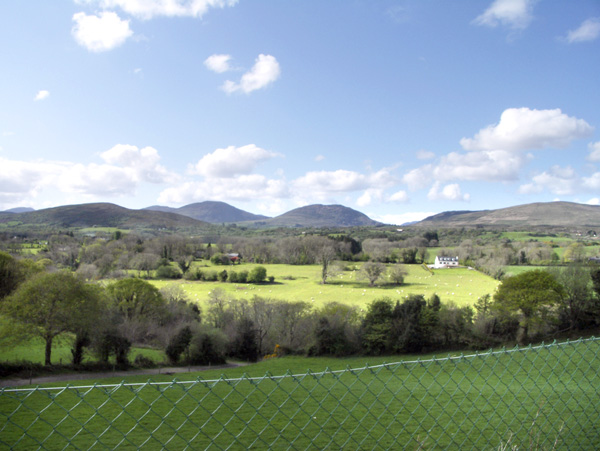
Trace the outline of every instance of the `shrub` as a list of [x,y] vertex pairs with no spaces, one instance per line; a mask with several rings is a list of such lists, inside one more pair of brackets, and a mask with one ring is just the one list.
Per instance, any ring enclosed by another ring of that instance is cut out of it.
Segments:
[[189,348],[191,342],[192,336],[192,331],[188,325],[180,330],[177,334],[172,337],[165,351],[166,354],[170,362],[174,364],[178,362],[181,354]]
[[190,350],[190,359],[189,363],[199,365],[222,364],[226,362],[225,357],[225,348],[227,339],[221,331],[214,329],[201,329],[194,334],[191,341]]
[[248,279],[248,271],[240,271],[237,275],[238,280],[236,281],[239,283],[246,283]]
[[134,360],[134,364],[136,367],[145,368],[150,368],[155,366],[155,364],[153,360],[141,354],[137,354]]
[[275,279],[275,277],[273,276],[268,276],[268,279],[269,283],[274,283]]
[[207,271],[203,273],[203,275],[202,280],[207,281],[217,281],[218,279],[218,275],[217,271]]
[[250,283],[255,283],[255,284],[264,282],[267,276],[267,271],[265,267],[261,266],[257,266],[252,269],[248,275],[247,280]]
[[159,267],[156,272],[157,278],[166,279],[178,279],[182,277],[182,273],[176,268],[170,265],[165,265]]
[[224,270],[218,273],[218,280],[221,282],[226,282],[228,277],[228,272],[225,270]]

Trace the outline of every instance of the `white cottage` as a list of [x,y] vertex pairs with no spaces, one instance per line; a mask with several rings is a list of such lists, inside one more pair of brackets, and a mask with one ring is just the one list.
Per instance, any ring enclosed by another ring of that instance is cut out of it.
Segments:
[[441,268],[458,267],[459,265],[459,261],[458,256],[454,257],[436,256],[434,263],[432,266],[434,268]]

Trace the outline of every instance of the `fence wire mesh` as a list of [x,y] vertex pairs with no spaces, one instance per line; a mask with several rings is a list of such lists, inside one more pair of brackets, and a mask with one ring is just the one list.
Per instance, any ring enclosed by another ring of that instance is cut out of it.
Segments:
[[362,368],[299,374],[228,379],[137,383],[129,384],[4,389],[0,390],[0,447],[7,449],[199,449],[336,449],[600,449],[600,339],[590,339],[443,358],[402,362]]

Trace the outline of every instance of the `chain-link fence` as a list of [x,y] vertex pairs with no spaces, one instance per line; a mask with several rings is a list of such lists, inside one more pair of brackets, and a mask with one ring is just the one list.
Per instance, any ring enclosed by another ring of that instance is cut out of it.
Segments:
[[3,389],[0,393],[0,447],[6,449],[103,449],[107,448],[184,449],[411,449],[600,449],[600,338],[436,359],[420,360],[338,371],[229,379],[107,385],[71,386],[57,388]]

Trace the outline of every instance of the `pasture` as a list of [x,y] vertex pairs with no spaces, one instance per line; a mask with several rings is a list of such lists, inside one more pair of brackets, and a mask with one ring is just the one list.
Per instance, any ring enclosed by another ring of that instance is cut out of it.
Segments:
[[[323,371],[305,370],[319,359],[282,358],[264,362],[255,368],[268,371],[255,379],[245,376],[227,379],[207,373],[202,379],[170,380],[163,384],[151,382],[105,385],[95,383],[56,389],[0,390],[1,444],[9,449],[28,449],[41,446],[54,449],[70,446],[89,449],[96,446],[114,448],[225,449],[276,448],[313,449],[441,449],[598,449],[600,437],[596,424],[600,412],[595,401],[598,381],[600,342],[596,339],[581,341],[438,359],[425,358],[377,366],[372,358],[369,366],[335,371],[343,360],[331,361],[336,367]],[[294,367],[294,360],[302,370],[282,372],[283,366]]]
[[[277,264],[265,264],[267,275],[276,277],[274,283],[256,284],[248,284],[211,282],[154,280],[150,281],[159,288],[172,284],[179,285],[188,294],[189,299],[204,306],[214,288],[219,288],[234,298],[248,298],[259,296],[290,301],[304,301],[318,308],[330,302],[338,302],[357,307],[362,308],[374,300],[386,296],[396,300],[402,300],[412,294],[423,294],[427,298],[436,293],[444,303],[452,302],[460,306],[473,305],[480,296],[493,293],[498,285],[498,281],[477,271],[464,268],[441,269],[428,271],[419,265],[403,265],[407,273],[404,283],[400,286],[392,285],[385,279],[371,288],[366,280],[360,280],[359,273],[360,264],[349,264],[350,269],[330,278],[325,285],[320,283],[321,265],[307,265],[297,266]],[[200,269],[205,270],[250,271],[256,264],[243,264],[232,266],[214,266]]]

